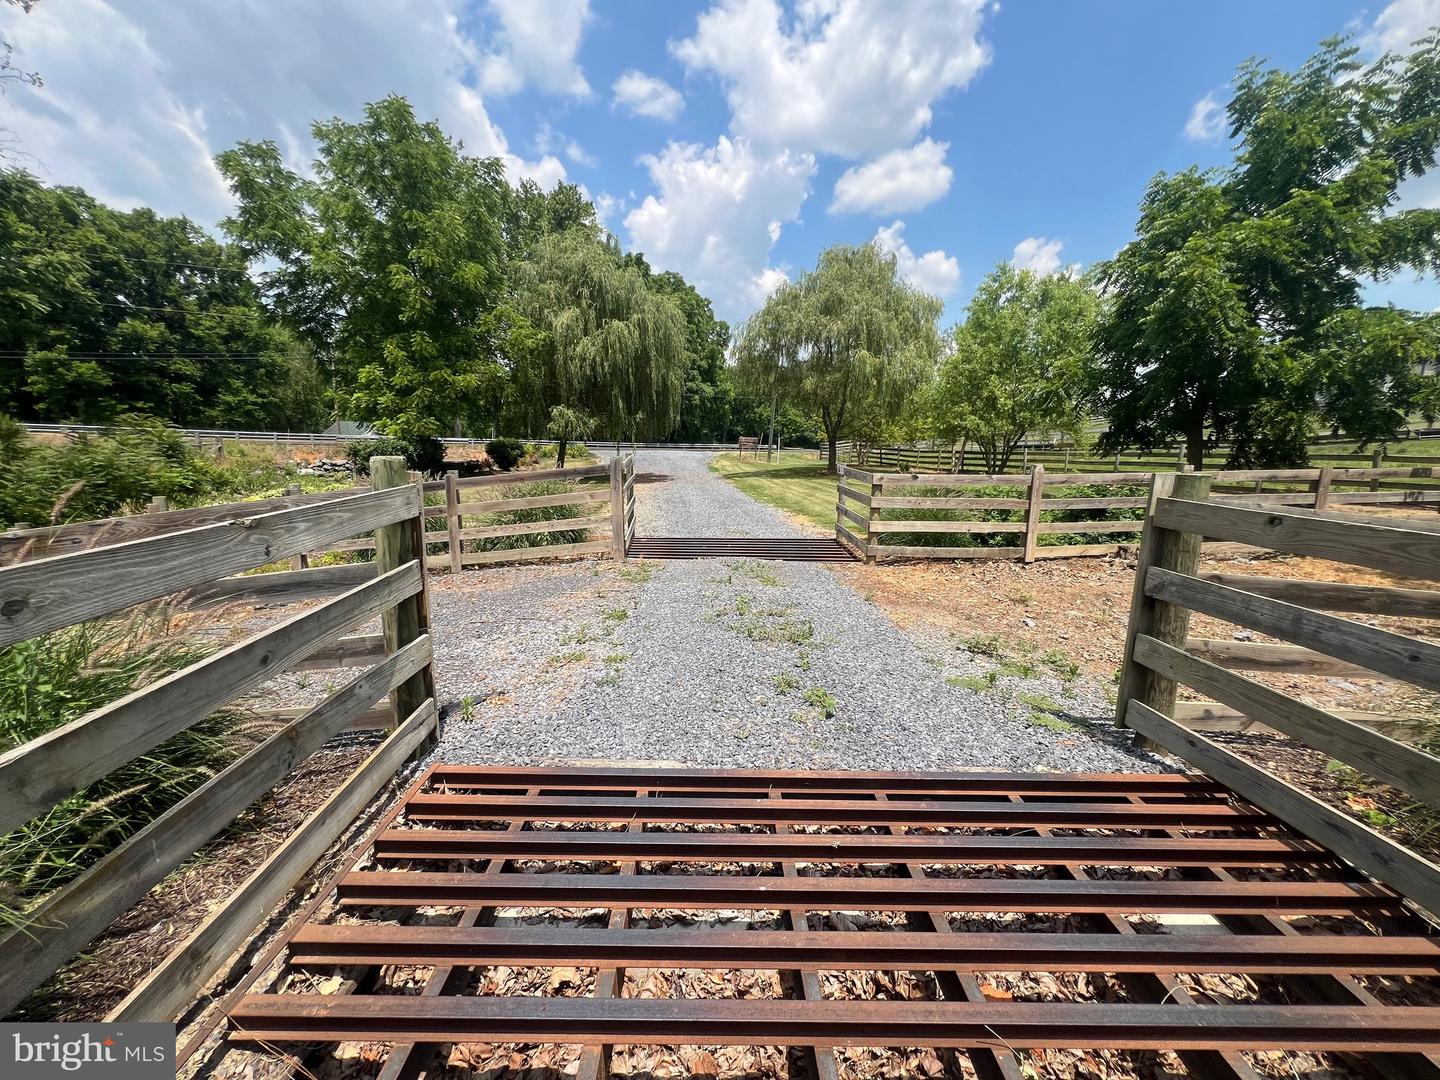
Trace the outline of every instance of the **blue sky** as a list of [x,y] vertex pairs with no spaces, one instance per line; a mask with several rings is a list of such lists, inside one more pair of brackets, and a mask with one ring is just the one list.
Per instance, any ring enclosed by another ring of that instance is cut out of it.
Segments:
[[[1131,237],[1139,197],[1154,172],[1229,161],[1228,145],[1216,122],[1235,66],[1252,54],[1295,67],[1329,34],[1352,32],[1368,52],[1401,46],[1440,21],[1440,0],[1361,4],[1339,0],[1043,2],[1028,0],[714,0],[692,4],[637,0],[201,0],[45,0],[28,16],[5,4],[0,23],[24,66],[43,73],[42,89],[13,88],[0,114],[42,179],[82,185],[116,206],[150,205],[213,226],[231,205],[210,158],[239,139],[274,138],[301,170],[313,154],[307,124],[316,117],[355,117],[365,102],[396,91],[478,153],[502,155],[512,175],[581,183],[627,248],[643,250],[655,267],[682,271],[733,321],[750,313],[776,282],[809,266],[827,244],[880,239],[914,282],[943,296],[952,322],[983,273],[1002,260],[1047,270],[1107,258]],[[1429,310],[1440,304],[1434,282],[1405,279],[1376,288],[1374,296]],[[1440,177],[1431,175],[1405,189],[1405,205],[1440,205]]]

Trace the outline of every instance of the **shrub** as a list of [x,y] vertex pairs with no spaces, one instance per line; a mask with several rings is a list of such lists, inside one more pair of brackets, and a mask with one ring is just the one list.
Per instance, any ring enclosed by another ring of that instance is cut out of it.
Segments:
[[369,459],[379,456],[398,456],[404,458],[408,468],[432,477],[441,475],[445,469],[445,455],[444,444],[438,439],[428,436],[401,438],[387,436],[373,439],[355,440],[346,444],[346,457],[358,476],[369,476]]
[[[585,541],[590,536],[587,529],[563,529],[556,531],[486,538],[466,542],[466,550],[481,552],[578,543]],[[582,505],[547,506],[498,512],[480,515],[473,521],[467,518],[466,523],[468,527],[510,524],[546,522],[585,516],[586,506]],[[578,490],[578,485],[565,481],[535,481],[504,486],[497,491],[496,499],[513,499],[572,493]]]
[[[232,708],[215,714],[61,802],[42,815],[0,838],[0,922],[21,922],[24,910],[36,899],[66,883],[246,751],[268,727]],[[13,747],[29,741],[198,660],[211,650],[179,638],[172,607],[152,604],[120,616],[73,626],[0,650],[0,746]]]
[[179,430],[147,416],[125,416],[99,434],[76,434],[57,447],[25,440],[12,420],[0,430],[0,519],[7,523],[22,521],[39,524],[99,518],[139,509],[151,497],[164,496],[177,506],[197,505],[215,489],[216,469],[186,442]]
[[513,470],[520,461],[525,452],[525,446],[520,440],[512,438],[499,438],[488,441],[485,445],[486,453],[499,469],[509,471]]

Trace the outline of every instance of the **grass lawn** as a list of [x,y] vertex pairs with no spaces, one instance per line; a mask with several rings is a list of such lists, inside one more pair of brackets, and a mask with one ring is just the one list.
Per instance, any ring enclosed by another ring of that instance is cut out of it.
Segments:
[[825,531],[832,531],[835,523],[836,477],[826,474],[824,462],[816,460],[814,451],[782,452],[781,460],[767,464],[762,454],[757,460],[747,456],[742,462],[734,452],[715,455],[710,467],[751,497],[803,518]]

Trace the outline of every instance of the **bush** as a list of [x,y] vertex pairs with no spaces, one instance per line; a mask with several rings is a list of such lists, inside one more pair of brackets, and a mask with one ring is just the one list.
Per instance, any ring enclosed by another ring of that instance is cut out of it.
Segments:
[[356,440],[346,443],[346,457],[358,477],[369,476],[369,462],[372,457],[385,456],[396,456],[404,458],[408,468],[432,477],[440,476],[445,471],[445,455],[444,444],[434,437],[424,436],[403,439],[389,436],[372,439]]
[[[508,536],[493,537],[465,542],[467,551],[482,552],[578,543],[588,540],[589,533],[584,528]],[[586,505],[549,506],[482,514],[473,520],[466,518],[466,527],[545,522],[581,517],[587,513]],[[536,481],[504,486],[497,491],[496,499],[513,499],[573,493],[579,490],[578,485],[564,481]]]
[[488,441],[485,445],[486,453],[499,469],[509,471],[513,470],[520,461],[525,452],[525,446],[520,440],[512,438],[499,438]]
[[140,510],[148,499],[162,495],[178,507],[197,505],[216,489],[216,468],[190,446],[177,429],[147,416],[125,416],[99,434],[78,434],[56,447],[22,439],[20,426],[9,420],[0,429],[0,518],[6,524],[23,521],[36,525],[98,518]]
[[[72,879],[246,751],[272,727],[232,708],[215,714],[118,769],[0,839],[0,923],[17,923],[33,901]],[[171,607],[151,605],[120,616],[77,625],[0,649],[0,746],[14,748],[190,664],[213,650],[177,639]]]

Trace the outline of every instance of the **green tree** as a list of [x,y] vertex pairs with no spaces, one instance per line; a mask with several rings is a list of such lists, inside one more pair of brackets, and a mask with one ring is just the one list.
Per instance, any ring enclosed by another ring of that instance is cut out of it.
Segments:
[[836,442],[874,424],[876,417],[898,417],[914,394],[932,377],[940,346],[936,326],[942,302],[908,285],[898,274],[895,257],[872,244],[860,246],[836,245],[822,252],[816,268],[779,287],[741,331],[737,348],[739,371],[746,389],[767,400],[772,393],[819,417],[828,443],[829,471],[837,469]]
[[323,413],[323,385],[309,387],[313,399],[296,403],[286,376],[301,345],[268,319],[242,253],[209,237],[185,218],[163,218],[150,209],[116,212],[75,188],[47,187],[23,171],[7,169],[0,180],[0,306],[0,408],[23,418],[103,423],[124,412],[141,411],[187,425],[256,428],[284,427],[286,415]]
[[1001,262],[980,284],[967,308],[965,320],[950,331],[951,348],[929,400],[930,425],[935,434],[950,441],[965,440],[978,446],[988,472],[1004,472],[1016,448],[1028,432],[1077,432],[1085,416],[1088,399],[1087,367],[1100,302],[1088,285],[1062,274],[1040,275]]
[[1407,57],[1388,55],[1365,67],[1356,60],[1357,50],[1340,38],[1329,41],[1295,73],[1249,62],[1240,69],[1228,113],[1238,155],[1229,170],[1157,175],[1144,195],[1136,238],[1097,272],[1108,302],[1099,326],[1095,382],[1109,427],[1099,443],[1104,453],[1130,446],[1152,449],[1180,438],[1192,465],[1200,467],[1206,447],[1229,439],[1236,466],[1304,464],[1307,438],[1321,425],[1364,443],[1395,438],[1413,410],[1433,410],[1434,385],[1420,374],[1416,359],[1434,356],[1440,331],[1434,316],[1365,306],[1361,296],[1367,280],[1440,268],[1440,209],[1396,209],[1398,185],[1433,168],[1440,139],[1440,33],[1430,33]]
[[556,405],[593,417],[603,432],[612,438],[661,436],[673,429],[678,417],[687,362],[684,319],[674,301],[649,289],[641,272],[623,264],[615,242],[598,242],[583,228],[542,237],[531,258],[518,266],[518,307],[530,324],[522,345],[516,345],[514,384],[516,401],[528,412],[527,424],[532,430],[547,420]]
[[280,266],[265,276],[265,287],[277,311],[330,366],[356,417],[373,422],[382,433],[403,437],[444,435],[477,405],[501,373],[499,343],[504,337],[506,223],[510,194],[499,159],[470,157],[433,122],[419,123],[406,99],[394,95],[367,106],[359,124],[336,119],[312,126],[319,151],[313,180],[286,170],[275,142],[245,142],[216,158],[240,206],[222,225],[250,257],[272,257]]

